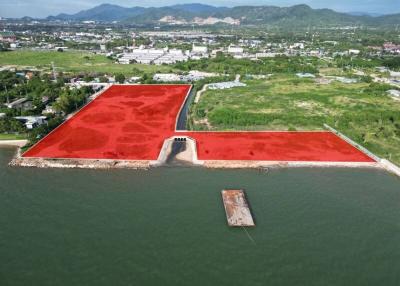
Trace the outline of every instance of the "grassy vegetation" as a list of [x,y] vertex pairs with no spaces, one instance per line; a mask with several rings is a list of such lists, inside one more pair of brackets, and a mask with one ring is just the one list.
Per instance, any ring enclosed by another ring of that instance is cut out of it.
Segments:
[[299,79],[290,75],[277,75],[268,80],[253,80],[245,81],[249,86],[225,90],[209,90],[204,93],[199,103],[193,106],[191,110],[191,125],[193,129],[202,130],[207,129],[220,130],[322,130],[324,122],[337,129],[378,155],[389,159],[400,165],[400,104],[387,96],[386,91],[389,87],[382,85],[362,83],[352,84],[344,84],[337,82],[325,85],[316,84],[313,79]]
[[244,75],[249,74],[287,73],[307,72],[312,73],[317,73],[318,71],[317,67],[326,65],[326,63],[315,57],[310,57],[306,58],[300,57],[292,57],[280,56],[273,58],[266,58],[255,61],[248,59],[236,59],[231,56],[227,56],[219,52],[216,57],[211,59],[191,60],[184,62],[175,63],[175,68],[183,71],[198,70],[221,73],[222,74],[240,74]]
[[0,132],[0,140],[22,140],[27,138],[25,134],[1,134]]
[[166,66],[144,65],[139,64],[131,65],[126,65],[116,64],[113,60],[109,59],[103,55],[98,55],[87,52],[69,51],[65,52],[47,51],[38,51],[22,50],[24,51],[2,52],[0,54],[0,65],[9,65],[21,67],[27,66],[31,66],[46,70],[51,70],[51,62],[54,62],[57,70],[65,72],[86,72],[109,73],[113,74],[118,73],[122,73],[126,75],[135,75],[135,68],[145,73],[166,72],[171,71],[171,67]]

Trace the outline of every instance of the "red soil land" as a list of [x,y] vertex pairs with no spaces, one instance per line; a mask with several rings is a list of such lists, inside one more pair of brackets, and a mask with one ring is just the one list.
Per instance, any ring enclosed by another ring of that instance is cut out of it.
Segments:
[[190,85],[134,85],[128,86],[114,85],[86,106],[75,115],[26,152],[22,157],[33,158],[112,159],[117,160],[157,160],[164,140],[172,136],[189,136],[197,140],[198,160],[245,160],[268,161],[306,161],[349,162],[375,162],[371,158],[330,132],[175,132],[176,119],[190,89]]

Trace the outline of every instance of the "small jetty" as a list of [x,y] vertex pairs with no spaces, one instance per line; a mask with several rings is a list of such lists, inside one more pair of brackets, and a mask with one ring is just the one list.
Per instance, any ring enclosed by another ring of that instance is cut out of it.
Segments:
[[255,226],[252,215],[247,202],[245,194],[243,190],[223,190],[222,195],[224,206],[226,214],[228,225],[232,227],[249,226]]

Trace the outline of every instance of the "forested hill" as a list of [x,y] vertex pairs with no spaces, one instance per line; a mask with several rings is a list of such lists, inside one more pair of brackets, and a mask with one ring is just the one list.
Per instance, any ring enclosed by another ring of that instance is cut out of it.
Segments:
[[[167,23],[179,24],[203,22],[207,24],[219,19],[225,20],[221,23],[247,25],[294,25],[298,26],[315,25],[368,25],[372,26],[387,25],[400,25],[400,14],[387,15],[376,17],[365,15],[353,15],[344,13],[340,13],[329,9],[313,9],[305,4],[288,7],[264,6],[240,6],[231,8],[223,7],[216,7],[208,5],[198,4],[186,4],[155,8],[149,8],[137,7],[127,8],[116,5],[107,4],[103,4],[88,10],[85,10],[73,15],[61,14],[57,16],[51,16],[46,19],[51,20],[78,21],[89,20],[107,22],[116,21],[134,24],[153,24],[162,22]],[[207,22],[210,17],[214,20]]]

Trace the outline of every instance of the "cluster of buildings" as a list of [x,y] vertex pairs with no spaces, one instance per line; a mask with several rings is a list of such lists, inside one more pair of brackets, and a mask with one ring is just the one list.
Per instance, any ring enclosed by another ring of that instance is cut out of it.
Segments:
[[397,88],[400,88],[400,72],[394,71],[391,70],[385,67],[376,67],[376,70],[380,73],[384,73],[390,75],[388,76],[383,76],[385,77],[373,75],[375,83],[376,82],[389,84]]
[[14,33],[10,31],[0,31],[0,42],[14,43],[16,41],[16,37]]
[[[25,127],[29,130],[33,129],[36,127],[47,123],[47,120],[46,122],[47,117],[45,116],[16,116],[14,118],[24,124]],[[16,109],[24,111],[28,111],[34,109],[33,102],[27,98],[21,98],[12,102],[6,103],[5,102],[4,106],[10,109]],[[4,115],[0,117],[5,117],[5,114],[3,114]]]
[[208,48],[203,46],[193,46],[192,51],[188,50],[184,51],[177,49],[170,49],[166,48],[162,49],[146,48],[142,46],[138,48],[135,48],[128,52],[121,54],[117,61],[121,64],[133,64],[131,63],[150,64],[160,65],[167,64],[174,64],[178,62],[182,62],[186,61],[190,59],[198,59],[205,58],[209,56],[208,52]]
[[[323,58],[329,56],[339,56],[360,55],[361,51],[357,49],[351,49],[344,51],[331,53],[323,48],[319,49],[308,48],[305,42],[300,42],[291,44],[285,43],[270,43],[262,46],[262,41],[256,40],[240,40],[237,45],[231,44],[225,47],[216,47],[209,49],[207,45],[193,45],[192,50],[167,49],[169,48],[158,49],[143,46],[137,47],[128,47],[124,53],[118,55],[118,62],[122,64],[128,64],[135,63],[160,65],[167,64],[172,64],[186,61],[190,59],[195,60],[199,60],[205,58],[216,57],[218,53],[229,55],[236,59],[245,59],[256,60],[264,58],[272,58],[280,56],[293,56],[318,57]],[[208,45],[212,48],[215,45]]]
[[395,54],[400,54],[400,44],[395,44],[391,42],[388,42],[383,45],[383,49],[387,52]]
[[160,49],[147,49],[143,48],[134,49],[130,52],[124,53],[118,59],[119,64],[130,64],[134,63],[147,64],[154,64],[158,65],[167,64],[173,64],[177,62],[187,61],[189,59],[189,55],[181,50],[173,49],[169,50],[168,48]]
[[191,71],[187,74],[183,75],[171,73],[158,73],[154,74],[153,79],[154,80],[160,82],[181,82],[179,81],[188,82],[192,82],[204,79],[210,77],[215,77],[219,75],[215,73],[210,73],[198,71]]

